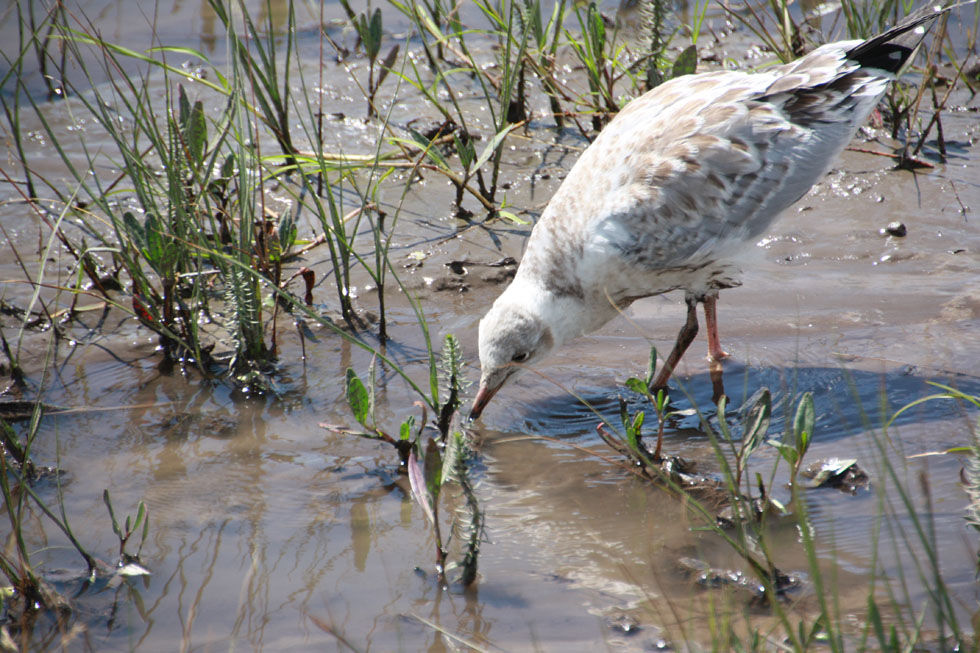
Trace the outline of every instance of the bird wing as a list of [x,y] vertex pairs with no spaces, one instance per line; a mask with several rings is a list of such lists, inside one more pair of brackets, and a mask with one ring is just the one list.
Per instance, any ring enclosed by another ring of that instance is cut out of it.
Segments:
[[875,70],[865,70],[845,56],[848,48],[859,42],[825,45],[802,59],[760,74],[720,72],[675,79],[629,104],[607,127],[576,165],[564,186],[591,189],[585,202],[580,192],[559,200],[555,211],[576,213],[588,227],[593,250],[607,255],[610,247],[630,264],[653,270],[689,265],[759,236],[780,212],[799,199],[829,167],[874,106],[890,76]]

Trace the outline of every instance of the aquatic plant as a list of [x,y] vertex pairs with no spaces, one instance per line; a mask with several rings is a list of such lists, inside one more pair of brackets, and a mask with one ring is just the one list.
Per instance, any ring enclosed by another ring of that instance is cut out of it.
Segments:
[[[43,573],[33,561],[33,557],[25,536],[27,525],[34,517],[33,507],[62,533],[86,564],[86,579],[94,579],[99,568],[98,561],[82,545],[73,533],[62,499],[59,469],[41,468],[31,459],[31,452],[39,431],[43,409],[41,402],[36,401],[26,430],[21,439],[5,419],[0,419],[0,497],[10,536],[9,547],[0,552],[0,570],[9,585],[0,588],[0,597],[7,616],[28,628],[35,614],[42,610],[49,611],[61,620],[71,612],[69,600],[46,580]],[[39,495],[33,486],[42,475],[52,477],[57,481],[58,511],[53,510]]]
[[[710,532],[731,547],[757,579],[764,601],[782,629],[777,633],[752,626],[744,637],[733,635],[728,609],[711,617],[714,646],[720,649],[754,650],[760,643],[783,637],[791,650],[804,651],[817,644],[837,651],[872,648],[903,651],[921,645],[947,647],[963,646],[968,636],[956,614],[952,594],[940,567],[930,490],[924,476],[919,476],[919,491],[926,505],[917,507],[889,441],[888,430],[902,414],[925,402],[954,401],[980,409],[980,399],[943,384],[934,384],[943,391],[920,398],[887,415],[879,429],[873,426],[862,408],[861,413],[878,456],[877,461],[885,476],[877,482],[881,514],[898,515],[911,526],[907,531],[897,531],[888,519],[889,539],[896,559],[906,558],[930,597],[924,609],[931,614],[934,631],[923,630],[921,612],[917,612],[901,567],[899,579],[874,579],[867,589],[867,612],[857,635],[836,606],[834,579],[821,560],[816,538],[817,529],[805,493],[817,483],[805,484],[800,476],[803,458],[815,433],[816,415],[812,393],[804,393],[793,403],[795,410],[787,418],[783,438],[767,438],[772,412],[771,392],[763,388],[747,401],[740,430],[735,432],[727,417],[727,396],[719,398],[715,419],[697,411],[718,463],[717,477],[677,474],[667,453],[657,459],[635,439],[643,422],[643,410],[631,416],[621,407],[624,439],[599,428],[604,440],[632,462],[628,469],[680,497],[696,519],[696,528]],[[818,605],[815,615],[797,614],[785,599],[801,582],[778,568],[773,532],[794,526],[808,564],[806,572]],[[748,458],[765,441],[780,453],[764,482],[762,474],[754,473],[755,487],[750,481]],[[780,460],[789,466],[790,502],[785,505],[773,498],[773,483]],[[976,485],[976,451],[961,446],[939,454],[971,453],[967,466],[968,492]],[[651,400],[640,379],[630,379],[626,386]],[[976,496],[965,517],[976,529]],[[899,506],[893,506],[885,490],[886,483],[897,497]],[[727,572],[704,570],[701,574],[718,574],[719,584]],[[877,568],[878,545],[873,547],[872,569]],[[732,509],[719,512],[719,489],[723,498],[720,503]],[[880,536],[880,526],[873,528],[876,543]],[[979,420],[970,432],[980,430]]]
[[575,13],[582,35],[581,40],[571,39],[570,44],[577,57],[585,67],[591,103],[595,110],[592,119],[593,130],[599,131],[610,117],[618,112],[620,108],[615,96],[614,85],[616,80],[612,64],[616,57],[607,51],[615,45],[613,39],[607,37],[604,19],[595,2],[589,2],[585,9],[576,6]]
[[[448,548],[451,538],[444,538],[440,518],[440,499],[444,486],[452,482],[460,488],[463,498],[452,531],[462,543],[462,557],[456,565],[461,569],[460,583],[469,586],[476,578],[479,549],[483,533],[483,517],[469,472],[475,453],[469,443],[469,436],[461,423],[459,412],[464,391],[468,384],[463,372],[464,361],[458,340],[451,334],[447,334],[438,358],[431,353],[429,358],[430,394],[422,394],[424,402],[416,402],[422,409],[422,418],[416,427],[415,416],[409,416],[399,425],[397,438],[378,426],[375,416],[376,360],[371,363],[368,385],[364,384],[353,369],[348,369],[346,375],[346,397],[354,419],[366,430],[359,432],[332,425],[321,425],[331,430],[385,442],[393,446],[398,453],[400,470],[408,475],[414,498],[433,527],[436,547],[436,569],[442,583],[446,581]],[[435,415],[432,425],[436,432],[423,444],[428,412],[426,406],[433,407]]]
[[380,87],[393,67],[399,52],[399,44],[393,45],[378,67],[378,57],[381,47],[383,32],[382,12],[380,8],[376,8],[369,18],[367,11],[359,14],[354,12],[347,0],[342,0],[341,3],[357,33],[369,64],[366,94],[368,103],[368,118],[376,116],[378,111],[375,105],[375,98]]
[[[116,567],[122,567],[129,564],[140,562],[140,554],[149,532],[149,515],[145,504],[141,499],[137,505],[137,511],[134,517],[127,514],[122,527],[117,521],[110,497],[109,489],[105,489],[103,493],[103,499],[110,516],[113,531],[119,540],[119,559]],[[138,532],[140,533],[140,543],[134,554],[127,553],[126,548],[132,536]]]
[[[444,124],[431,137],[414,130],[409,130],[410,140],[397,136],[394,142],[421,147],[422,155],[456,187],[456,214],[464,218],[472,214],[461,206],[464,192],[475,198],[491,216],[499,214],[512,218],[509,212],[500,213],[495,201],[504,139],[523,117],[514,113],[512,106],[521,92],[523,68],[519,65],[527,46],[527,36],[521,37],[515,30],[516,7],[510,2],[505,14],[500,13],[488,4],[478,2],[478,7],[491,22],[492,30],[499,30],[500,47],[498,60],[501,71],[499,78],[492,75],[475,61],[466,43],[466,31],[456,16],[448,16],[445,28],[432,19],[428,7],[416,1],[405,3],[392,0],[392,5],[399,9],[412,23],[429,67],[428,73],[423,73],[412,58],[407,59],[407,69],[395,73],[419,91],[427,101],[444,118]],[[476,79],[483,105],[489,113],[494,132],[482,154],[477,156],[471,141],[474,135],[455,89],[456,79],[471,75]],[[451,138],[463,169],[460,174],[437,149],[436,142],[440,137]],[[443,61],[442,48],[449,49],[452,41],[459,45],[452,49],[467,63],[463,66]],[[489,179],[484,177],[483,165],[490,163]],[[449,102],[442,101],[439,89],[444,90]],[[478,186],[474,189],[470,181],[474,179]]]

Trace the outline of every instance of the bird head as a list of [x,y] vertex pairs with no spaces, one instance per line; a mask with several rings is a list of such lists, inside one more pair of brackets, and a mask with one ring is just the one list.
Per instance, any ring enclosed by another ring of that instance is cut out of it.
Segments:
[[506,292],[495,303],[481,321],[479,327],[479,353],[481,365],[481,376],[480,385],[469,416],[473,419],[478,418],[488,403],[505,382],[521,373],[529,366],[543,359],[555,347],[555,340],[551,329],[541,314],[528,307],[528,303],[512,301]]

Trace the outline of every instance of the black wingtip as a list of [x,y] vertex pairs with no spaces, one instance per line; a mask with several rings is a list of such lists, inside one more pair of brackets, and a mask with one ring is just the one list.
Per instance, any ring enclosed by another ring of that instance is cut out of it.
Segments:
[[887,42],[863,51],[852,50],[848,54],[848,58],[856,61],[864,68],[874,68],[897,74],[914,54],[916,48]]
[[944,7],[932,4],[921,8],[908,16],[896,26],[856,46],[847,53],[848,58],[857,62],[863,67],[875,68],[896,74],[902,69],[924,38],[928,27],[921,29],[921,27],[954,8],[968,3],[961,3]]

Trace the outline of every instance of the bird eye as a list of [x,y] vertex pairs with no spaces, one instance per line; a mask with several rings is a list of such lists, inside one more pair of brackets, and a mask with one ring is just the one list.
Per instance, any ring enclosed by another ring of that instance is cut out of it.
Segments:
[[516,354],[512,357],[512,361],[518,363],[525,362],[530,356],[529,352],[522,352]]

